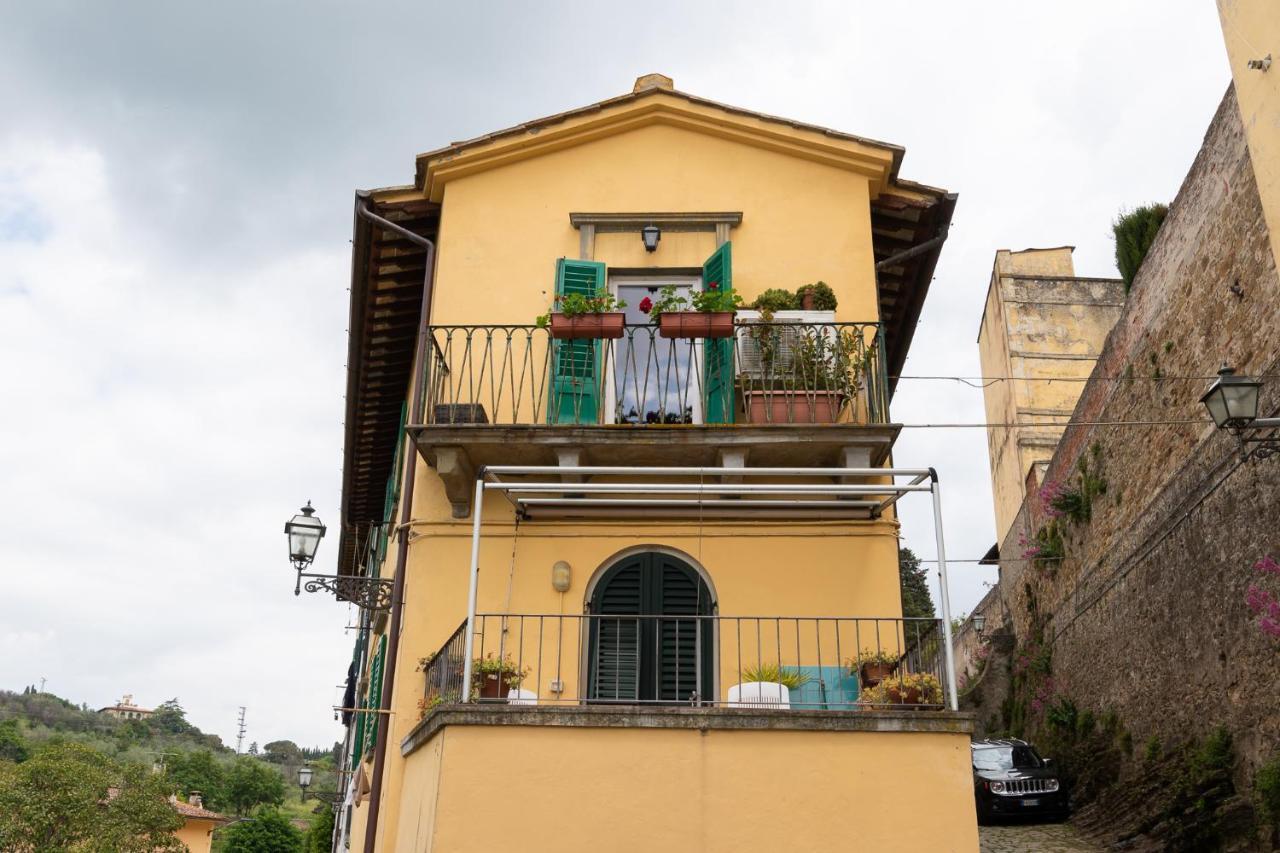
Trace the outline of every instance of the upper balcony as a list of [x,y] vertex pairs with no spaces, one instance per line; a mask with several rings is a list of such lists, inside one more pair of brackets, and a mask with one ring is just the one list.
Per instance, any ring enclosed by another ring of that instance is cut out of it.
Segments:
[[883,332],[878,323],[816,322],[787,311],[765,323],[756,312],[742,311],[735,318],[731,336],[722,338],[666,338],[654,325],[626,325],[615,338],[557,339],[548,328],[531,325],[456,325],[431,327],[423,381],[425,390],[423,410],[411,414],[409,430],[423,455],[447,480],[458,480],[457,501],[464,502],[476,468],[483,465],[710,465],[800,467],[871,467],[883,464],[899,428],[889,421]]

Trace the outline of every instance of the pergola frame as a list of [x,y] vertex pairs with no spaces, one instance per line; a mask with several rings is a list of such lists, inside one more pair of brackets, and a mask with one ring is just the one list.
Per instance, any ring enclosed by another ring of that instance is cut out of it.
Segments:
[[[648,514],[656,510],[685,517],[786,518],[794,519],[875,518],[905,495],[926,491],[932,496],[943,629],[947,707],[958,711],[946,559],[942,522],[940,485],[935,469],[883,468],[791,468],[611,466],[498,466],[482,467],[477,474],[472,512],[473,524],[464,660],[471,661],[474,650],[474,627],[476,618],[483,498],[486,490],[504,493],[521,517],[558,513],[563,517],[612,517],[639,512]],[[834,478],[833,483],[742,483],[745,478]],[[462,695],[465,702],[471,694],[472,666],[464,666]],[[622,478],[621,482],[589,483],[580,481],[590,475]],[[697,482],[644,482],[644,478],[695,478]],[[888,481],[849,483],[852,479]]]

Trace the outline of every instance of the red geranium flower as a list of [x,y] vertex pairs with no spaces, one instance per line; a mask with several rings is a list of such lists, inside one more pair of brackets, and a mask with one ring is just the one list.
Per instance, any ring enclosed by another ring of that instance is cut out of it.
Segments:
[[639,309],[642,313],[649,314],[653,306],[652,300],[646,296],[640,302],[638,306]]
[[713,291],[718,290],[719,285],[718,282],[710,282],[708,285],[708,289]]

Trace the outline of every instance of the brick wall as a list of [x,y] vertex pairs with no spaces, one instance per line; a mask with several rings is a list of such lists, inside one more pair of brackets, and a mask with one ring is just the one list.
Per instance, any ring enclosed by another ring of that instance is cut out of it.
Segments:
[[[1058,688],[1084,708],[1115,712],[1139,744],[1154,734],[1168,745],[1203,735],[1220,723],[1232,731],[1241,759],[1237,783],[1247,785],[1257,764],[1280,748],[1279,644],[1259,632],[1244,601],[1253,563],[1268,552],[1280,556],[1280,457],[1241,464],[1234,440],[1209,425],[1198,398],[1223,360],[1250,375],[1268,374],[1261,414],[1273,415],[1280,403],[1280,287],[1233,90],[1227,92],[1209,128],[1204,143],[1136,280],[1123,313],[1109,337],[1073,415],[1074,422],[1151,421],[1147,426],[1072,426],[1067,430],[1045,475],[1048,480],[1071,481],[1078,457],[1099,444],[1108,488],[1087,524],[1067,527],[1065,561],[1052,573],[1026,562],[1003,563],[999,592],[1020,638],[1028,635],[1033,594],[1053,642],[1053,669]],[[1033,492],[1000,547],[1003,559],[1022,556],[1021,538],[1045,521]]]

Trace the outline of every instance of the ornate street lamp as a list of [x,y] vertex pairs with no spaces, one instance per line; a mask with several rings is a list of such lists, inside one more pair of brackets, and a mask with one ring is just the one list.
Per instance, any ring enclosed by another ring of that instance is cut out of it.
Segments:
[[972,621],[974,629],[979,636],[983,634],[985,627],[985,615],[981,614],[972,615]]
[[331,791],[309,791],[313,776],[313,769],[306,765],[302,765],[298,770],[298,783],[300,790],[300,801],[305,803],[307,799],[315,799],[330,803],[336,809],[343,797],[341,792]]
[[351,575],[327,575],[311,573],[305,571],[313,562],[318,546],[326,531],[325,525],[314,515],[315,511],[309,502],[285,525],[284,531],[288,538],[290,559],[297,573],[294,595],[299,595],[304,588],[308,592],[315,592],[323,589],[333,593],[339,598],[351,601],[368,610],[383,611],[391,609],[392,580]]
[[299,513],[285,524],[285,532],[288,538],[290,558],[294,566],[300,570],[310,565],[314,559],[318,546],[326,531],[326,527],[314,515],[314,511],[309,500]]
[[[1218,428],[1225,429],[1239,439],[1244,458],[1265,458],[1280,453],[1280,442],[1274,433],[1266,436],[1252,434],[1264,430],[1280,429],[1280,418],[1258,418],[1259,398],[1262,382],[1246,376],[1237,376],[1231,367],[1224,365],[1218,372],[1218,378],[1200,399]],[[1246,446],[1250,444],[1257,445],[1250,450]]]

